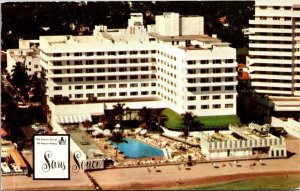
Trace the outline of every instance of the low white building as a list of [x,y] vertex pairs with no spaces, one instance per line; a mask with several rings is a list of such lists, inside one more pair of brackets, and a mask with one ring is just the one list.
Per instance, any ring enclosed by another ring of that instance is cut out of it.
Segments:
[[224,159],[253,158],[272,158],[287,157],[286,143],[284,137],[277,137],[262,129],[265,127],[252,123],[247,127],[245,126],[241,127],[233,125],[229,125],[229,131],[225,131],[204,133],[203,134],[200,139],[201,152],[205,155],[208,160]]

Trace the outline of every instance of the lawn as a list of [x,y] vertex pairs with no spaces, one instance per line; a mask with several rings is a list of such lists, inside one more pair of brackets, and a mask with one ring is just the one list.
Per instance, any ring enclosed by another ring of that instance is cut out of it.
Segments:
[[[225,116],[210,116],[200,117],[196,116],[196,121],[198,121],[204,128],[213,127],[226,127],[230,124],[240,124],[240,121],[237,115],[227,115]],[[174,129],[178,129],[182,128],[183,124],[181,117],[181,115],[168,108],[165,109],[160,113],[167,116],[167,120],[164,124],[165,127]]]

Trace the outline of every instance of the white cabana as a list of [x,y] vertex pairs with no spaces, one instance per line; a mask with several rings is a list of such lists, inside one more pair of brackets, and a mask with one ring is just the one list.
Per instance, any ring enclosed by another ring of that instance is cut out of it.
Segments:
[[140,127],[135,129],[135,133],[137,134],[143,129]]
[[142,129],[139,133],[141,134],[139,135],[144,135],[148,132],[147,131],[146,129]]
[[107,136],[111,134],[111,131],[109,129],[105,129],[103,132],[104,135]]
[[94,131],[92,133],[93,136],[97,136],[101,134],[105,134],[103,133],[105,132],[97,127],[94,127]]
[[165,135],[169,136],[178,137],[184,134],[183,133],[183,132],[174,131],[166,129],[166,128],[161,126],[161,127],[163,130]]
[[88,115],[69,115],[57,116],[56,118],[58,123],[64,124],[71,123],[80,123],[86,121],[86,120],[91,121],[92,121],[92,120],[91,116],[87,114]]

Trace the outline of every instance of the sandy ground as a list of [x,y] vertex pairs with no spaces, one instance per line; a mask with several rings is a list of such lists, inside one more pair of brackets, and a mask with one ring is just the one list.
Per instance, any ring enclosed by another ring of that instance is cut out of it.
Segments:
[[[93,176],[100,185],[102,189],[106,190],[111,189],[149,189],[170,188],[180,186],[187,186],[208,183],[220,182],[247,179],[252,177],[280,175],[300,173],[300,139],[287,139],[287,147],[290,152],[295,153],[293,156],[287,159],[272,159],[262,161],[267,165],[261,165],[259,161],[255,161],[257,165],[250,169],[250,164],[254,161],[239,161],[240,167],[237,167],[233,162],[231,167],[228,162],[220,162],[215,164],[220,168],[214,168],[211,163],[206,163],[193,165],[189,171],[182,167],[180,171],[176,165],[164,166],[157,166],[156,169],[150,167],[151,172],[148,172],[147,167],[115,169],[110,169],[90,172],[91,176]],[[71,177],[70,181],[64,181],[52,180],[48,181],[42,180],[32,180],[32,177],[21,176],[11,177],[2,177],[2,188],[5,190],[25,190],[34,189],[38,190],[42,189],[46,190],[55,189],[61,190],[68,189],[94,189],[91,182],[84,173],[71,173]],[[181,184],[177,185],[176,179],[182,179]],[[156,172],[157,168],[161,172]],[[222,166],[224,164],[227,166]]]

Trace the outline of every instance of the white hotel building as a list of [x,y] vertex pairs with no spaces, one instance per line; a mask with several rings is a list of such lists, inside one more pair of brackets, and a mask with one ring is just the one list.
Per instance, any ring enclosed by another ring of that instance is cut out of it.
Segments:
[[299,0],[288,0],[284,1],[280,0],[255,0],[255,12],[254,19],[249,21],[250,26],[249,47],[249,59],[248,63],[250,76],[252,80],[251,84],[257,94],[275,96],[300,96],[300,4]]
[[[110,109],[111,105],[120,102],[125,102],[130,109],[136,105],[161,108],[168,107],[179,113],[190,111],[199,116],[226,115],[236,115],[236,82],[237,73],[236,50],[218,39],[203,35],[203,17],[195,16],[180,16],[176,13],[165,13],[156,17],[156,26],[148,26],[147,31],[143,25],[143,16],[139,13],[133,13],[128,21],[128,27],[124,29],[109,29],[105,26],[96,26],[93,36],[40,36],[40,53],[42,72],[46,82],[46,90],[47,100],[56,97],[67,97],[74,102],[86,101],[90,98],[96,98],[98,102],[102,103],[104,109]],[[128,106],[127,103],[137,103]]]

